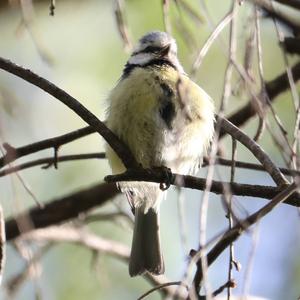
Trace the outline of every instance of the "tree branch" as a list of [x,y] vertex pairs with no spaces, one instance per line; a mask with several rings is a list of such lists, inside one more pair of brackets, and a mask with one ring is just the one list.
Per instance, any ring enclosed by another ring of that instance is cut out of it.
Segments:
[[47,80],[41,77],[29,70],[17,65],[6,59],[0,58],[0,68],[19,77],[32,84],[40,88],[54,97],[63,103],[72,110],[87,123],[95,129],[107,142],[117,154],[127,168],[137,166],[135,159],[126,145],[92,113],[87,109],[78,101],[63,90]]
[[[257,171],[265,171],[265,169],[262,165],[258,164],[241,161],[236,160],[235,163],[235,167],[238,168],[247,169]],[[300,176],[300,171],[295,170],[291,169],[283,168],[280,167],[279,169],[284,175],[293,176]],[[221,157],[217,157],[216,161],[216,165],[217,164],[224,166],[231,166],[232,164],[232,160],[228,159],[225,159]]]
[[275,1],[285,5],[287,6],[294,7],[292,8],[299,9],[300,11],[300,1],[298,0],[275,0]]
[[291,54],[296,54],[300,55],[300,37],[295,38],[291,37],[285,37],[283,42],[283,46],[286,51]]
[[[278,95],[283,92],[289,88],[289,83],[288,78],[286,72],[284,72],[273,80],[266,83],[266,90],[269,98],[272,103]],[[236,126],[239,127],[243,126],[249,119],[256,115],[256,111],[253,106],[252,101],[249,101],[246,105],[230,116],[226,118]],[[300,77],[300,62],[297,62],[291,69],[293,76],[295,82],[299,81]],[[224,136],[225,132],[222,131],[220,136]]]
[[62,145],[73,141],[77,139],[85,136],[95,132],[95,128],[88,126],[83,128],[82,128],[63,135],[47,139],[34,143],[26,145],[21,147],[15,148],[10,145],[6,143],[4,144],[6,149],[11,149],[12,151],[8,151],[4,156],[0,158],[0,168],[1,168],[9,163],[14,161],[19,158],[36,152],[50,148],[58,149]]
[[[206,179],[192,176],[176,174],[176,173],[167,173],[159,168],[147,169],[138,168],[140,169],[131,169],[121,174],[106,176],[105,180],[110,183],[112,182],[131,181],[141,181],[163,183],[167,185],[171,184],[176,186],[200,190],[204,190],[206,186]],[[213,181],[211,187],[211,192],[217,194],[224,194],[224,185],[230,187],[232,194],[238,196],[244,196],[271,199],[274,197],[284,189],[284,187],[278,187],[255,185],[234,183],[217,181]],[[288,198],[284,203],[299,207],[300,205],[300,194],[295,194]]]
[[273,1],[267,0],[252,0],[252,2],[259,6],[266,13],[268,18],[269,17],[274,18],[286,26],[293,32],[294,36],[298,36],[300,32],[300,24],[295,18],[295,20],[289,15],[284,12],[273,5]]
[[[240,237],[242,233],[246,231],[247,229],[273,210],[276,206],[286,200],[291,195],[299,188],[299,182],[294,182],[285,189],[278,194],[267,204],[259,210],[247,218],[243,221],[237,224],[231,229],[226,232],[222,237],[218,243],[210,250],[207,256],[208,265],[210,266],[227,247],[238,238]],[[198,259],[197,266],[197,271],[194,278],[194,285],[197,289],[203,277],[201,263]]]
[[264,151],[255,141],[250,138],[237,127],[230,122],[224,118],[218,117],[218,121],[221,122],[222,129],[249,149],[252,153],[261,163],[265,169],[270,175],[274,181],[278,185],[282,185],[289,184],[287,180],[276,165],[272,161],[269,157]]
[[[13,151],[9,155],[9,153],[0,158],[0,168],[8,163],[13,161],[19,158],[45,149],[52,148],[58,148],[62,145],[65,144],[92,133],[97,132],[93,127],[88,126],[83,128],[82,128],[60,136],[44,140],[17,148],[10,146]],[[289,85],[288,78],[285,72],[266,84],[266,90],[268,94],[270,101],[274,101],[277,96],[281,93],[288,89]],[[227,119],[236,126],[239,127],[243,126],[250,118],[256,115],[256,110],[253,108],[251,100],[249,103],[235,113],[228,117]],[[295,82],[300,79],[300,61],[291,68]],[[225,135],[225,131],[221,131],[220,137]],[[0,69],[1,67],[1,59],[0,61]]]
[[[61,223],[76,217],[81,213],[85,212],[95,207],[103,205],[107,201],[116,195],[118,191],[114,183],[106,184],[102,183],[67,196],[56,199],[45,205],[43,209],[37,208],[30,209],[14,218],[6,219],[6,230],[7,240],[11,240],[23,233],[37,228],[41,228],[55,224]],[[270,199],[274,197],[284,189],[281,187],[277,187],[243,184],[212,181],[211,192],[218,194],[223,194],[224,185],[229,185],[233,194],[239,196],[259,197],[261,198]],[[162,183],[166,181],[165,173],[157,169],[151,170],[137,169],[139,170],[131,170],[119,175],[106,177],[108,181],[145,181]],[[180,175],[176,174],[172,174],[168,179],[170,184],[200,190],[204,190],[206,185],[206,179]],[[285,203],[293,206],[300,207],[300,198],[299,194],[294,194],[287,199]],[[29,228],[19,228],[18,221],[26,216],[29,217],[33,226]]]
[[[71,226],[57,227],[59,226],[52,226],[45,229],[39,229],[22,235],[22,241],[44,241],[57,243],[58,242],[62,242],[75,243],[85,247],[88,249],[113,256],[127,263],[129,262],[130,249],[126,246],[116,241],[105,239],[82,228],[75,228]],[[162,287],[158,289],[164,297],[176,295],[177,293],[178,299],[185,299],[185,295],[188,294],[180,290],[178,293],[176,288],[170,286],[169,281],[165,276],[155,276],[147,272],[144,276],[146,280],[150,282],[151,285]]]
[[26,169],[36,166],[41,165],[45,165],[42,168],[46,169],[58,162],[62,162],[78,160],[95,159],[102,159],[106,157],[104,152],[100,153],[93,153],[81,154],[67,155],[56,157],[48,157],[35,160],[27,162],[24,163],[16,166],[10,167],[0,171],[0,177],[1,177]]
[[[67,196],[56,199],[44,205],[43,209],[37,208],[33,208],[13,218],[8,219],[5,223],[7,240],[11,240],[26,232],[33,230],[31,229],[41,228],[55,224],[58,224],[77,217],[81,213],[85,212],[91,209],[102,205],[117,194],[118,192],[115,184],[108,184],[102,183],[91,187],[71,194]],[[28,218],[31,222],[32,227],[26,228],[19,228],[19,222],[24,218]]]

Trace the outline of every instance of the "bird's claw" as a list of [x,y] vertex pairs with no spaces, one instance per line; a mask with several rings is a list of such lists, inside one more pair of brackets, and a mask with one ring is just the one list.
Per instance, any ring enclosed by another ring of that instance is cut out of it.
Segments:
[[158,166],[160,167],[155,167],[151,168],[155,171],[158,171],[160,175],[162,178],[162,182],[160,184],[160,189],[164,191],[168,189],[170,186],[172,182],[172,173],[171,169],[165,166]]

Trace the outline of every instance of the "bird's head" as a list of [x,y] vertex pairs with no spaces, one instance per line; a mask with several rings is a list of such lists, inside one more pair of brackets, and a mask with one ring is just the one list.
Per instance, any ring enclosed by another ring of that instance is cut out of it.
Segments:
[[178,59],[177,54],[177,45],[175,39],[167,33],[158,31],[153,31],[145,35],[140,39],[131,56],[128,62],[130,64],[143,66],[151,63],[151,61],[160,59],[168,61],[176,67],[179,72],[184,72],[182,67]]

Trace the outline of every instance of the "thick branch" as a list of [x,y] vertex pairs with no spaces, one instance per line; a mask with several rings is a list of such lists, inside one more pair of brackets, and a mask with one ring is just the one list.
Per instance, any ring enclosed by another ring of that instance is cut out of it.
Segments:
[[[124,173],[117,175],[111,175],[104,178],[108,182],[135,181],[141,181],[162,183],[199,190],[204,190],[206,186],[206,179],[191,176],[172,173],[165,174],[167,173],[159,168],[149,169],[132,169],[128,170]],[[224,194],[224,185],[229,186],[233,195],[240,196],[244,196],[271,199],[284,189],[283,187],[277,187],[256,185],[233,183],[227,182],[213,181],[211,187],[211,192],[217,194]],[[295,194],[288,198],[284,203],[299,207],[300,205],[300,194]]]
[[[80,213],[85,212],[95,207],[103,205],[107,201],[116,195],[118,191],[115,184],[103,184],[103,183],[92,187],[52,201],[44,206],[42,209],[38,208],[34,208],[19,215],[15,218],[8,219],[6,222],[6,230],[7,240],[13,239],[25,232],[35,228],[41,228],[55,224],[58,224],[77,217]],[[21,220],[28,217],[32,225],[32,228],[19,228],[18,224],[18,220]]]
[[283,42],[283,46],[286,51],[291,54],[296,54],[300,55],[300,37],[294,38],[290,37],[286,37]]
[[295,8],[300,10],[300,1],[298,0],[275,0],[275,1],[288,6]]
[[79,116],[87,123],[91,126],[101,135],[118,155],[126,167],[138,166],[133,156],[126,145],[109,129],[92,113],[87,109],[79,102],[74,98],[58,87],[52,83],[29,70],[15,64],[6,59],[0,58],[0,68],[19,77],[32,84],[40,88],[54,97],[63,103],[72,110]]
[[[45,205],[43,209],[38,208],[34,208],[16,217],[6,221],[6,231],[7,239],[10,240],[15,238],[25,231],[29,231],[34,228],[41,228],[55,224],[61,223],[76,217],[81,213],[85,212],[92,208],[102,205],[118,193],[114,183],[108,184],[100,184],[90,188],[72,194],[68,196],[57,199]],[[226,182],[212,181],[211,192],[218,194],[223,194],[224,185],[230,185],[233,195],[256,197],[271,199],[284,189],[280,187],[263,186],[233,183],[231,184]],[[148,170],[140,169],[138,170],[130,170],[124,174],[106,177],[110,181],[123,181],[121,180],[133,181],[166,182],[165,172],[158,170]],[[172,174],[168,179],[170,184],[200,190],[204,190],[206,185],[206,179],[189,176],[184,176],[176,174]],[[287,199],[284,203],[300,207],[300,198],[299,194],[294,194]],[[19,228],[17,220],[26,217],[30,218],[33,228]]]

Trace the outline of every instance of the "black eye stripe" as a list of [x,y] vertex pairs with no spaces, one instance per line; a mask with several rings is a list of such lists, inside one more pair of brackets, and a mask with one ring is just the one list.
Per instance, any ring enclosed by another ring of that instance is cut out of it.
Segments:
[[163,49],[161,47],[149,46],[139,52],[140,53],[148,53],[159,52]]

